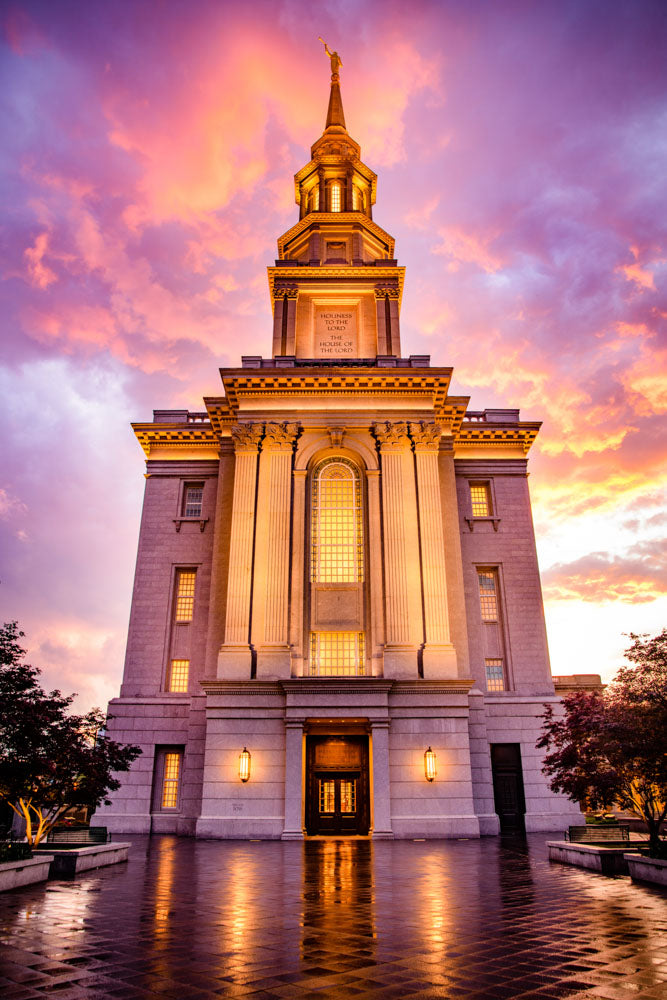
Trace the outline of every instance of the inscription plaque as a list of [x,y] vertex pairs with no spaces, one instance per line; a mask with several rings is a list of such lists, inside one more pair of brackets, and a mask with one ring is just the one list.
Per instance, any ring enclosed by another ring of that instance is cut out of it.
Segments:
[[314,357],[332,357],[342,356],[353,357],[357,356],[357,310],[353,307],[345,307],[328,306],[317,308],[315,312],[314,337]]

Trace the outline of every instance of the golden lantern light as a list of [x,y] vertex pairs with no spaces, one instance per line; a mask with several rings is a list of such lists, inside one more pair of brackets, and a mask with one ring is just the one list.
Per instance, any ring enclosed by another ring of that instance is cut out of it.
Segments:
[[245,783],[249,780],[251,771],[251,755],[245,746],[239,756],[239,777],[241,781]]
[[436,763],[436,754],[429,745],[424,754],[424,765],[426,781],[433,782],[437,774]]

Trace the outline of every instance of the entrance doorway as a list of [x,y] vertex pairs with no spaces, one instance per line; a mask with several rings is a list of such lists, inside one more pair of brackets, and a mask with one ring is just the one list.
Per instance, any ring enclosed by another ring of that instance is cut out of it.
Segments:
[[520,747],[519,743],[491,744],[491,755],[495,809],[499,818],[501,831],[517,833],[525,832],[525,802]]
[[306,830],[308,835],[368,835],[370,823],[368,758],[368,737],[343,735],[307,736],[306,823]]

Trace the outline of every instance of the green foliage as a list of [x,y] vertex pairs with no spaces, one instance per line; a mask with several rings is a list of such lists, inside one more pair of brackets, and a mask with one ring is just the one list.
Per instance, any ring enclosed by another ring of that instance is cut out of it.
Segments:
[[27,860],[32,857],[32,849],[30,843],[18,842],[0,842],[0,863],[5,863],[15,861]]
[[28,841],[37,844],[66,812],[77,805],[95,809],[109,793],[120,787],[120,781],[111,772],[126,772],[141,751],[133,745],[124,746],[104,736],[105,715],[97,708],[81,716],[69,712],[74,696],[65,696],[58,690],[45,693],[38,681],[40,670],[21,662],[25,652],[18,641],[23,636],[15,621],[0,627],[0,799],[6,799],[14,811],[26,820]]
[[654,637],[631,634],[632,644],[625,654],[633,666],[621,666],[612,684],[601,694],[596,692],[576,692],[565,697],[562,702],[563,714],[558,718],[551,705],[545,708],[543,733],[536,746],[547,751],[542,771],[550,777],[551,790],[563,792],[573,800],[596,809],[607,810],[614,805],[633,812],[645,820],[649,830],[651,856],[664,855],[664,845],[660,840],[660,827],[667,814],[667,629]]

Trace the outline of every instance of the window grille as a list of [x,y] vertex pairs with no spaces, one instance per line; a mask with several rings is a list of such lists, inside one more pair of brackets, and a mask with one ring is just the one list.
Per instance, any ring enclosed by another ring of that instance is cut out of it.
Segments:
[[334,813],[335,809],[335,784],[334,780],[329,780],[319,779],[319,810],[320,814],[325,813]]
[[340,809],[341,813],[356,813],[356,780],[340,780]]
[[470,492],[473,517],[488,517],[492,515],[492,509],[490,487],[488,483],[470,483]]
[[498,604],[496,580],[496,575],[494,571],[478,571],[480,602],[482,620],[486,622],[498,621],[499,617],[498,612]]
[[319,211],[319,185],[316,185],[313,189],[310,196],[310,211]]
[[166,809],[173,809],[177,808],[181,760],[181,753],[166,752],[164,756],[164,771],[162,789],[161,808]]
[[315,676],[364,676],[364,634],[360,632],[312,632],[311,640],[310,675]]
[[311,581],[321,583],[342,583],[359,582],[363,580],[363,547],[361,493],[358,470],[350,460],[341,458],[327,460],[317,467],[313,475],[312,486],[311,562]]
[[170,692],[187,692],[188,688],[189,670],[189,660],[185,659],[173,659],[171,663],[169,689]]
[[196,572],[192,571],[180,570],[177,574],[175,621],[179,623],[190,622],[193,616]]
[[485,660],[486,676],[486,684],[488,692],[501,692],[505,690],[503,663],[502,659],[496,658],[488,658]]
[[192,484],[185,487],[183,514],[184,517],[201,517],[202,512],[203,494],[203,484]]
[[330,186],[330,200],[331,206],[330,210],[333,212],[341,212],[341,186],[339,182],[333,182]]

